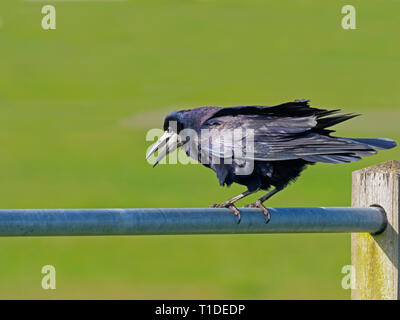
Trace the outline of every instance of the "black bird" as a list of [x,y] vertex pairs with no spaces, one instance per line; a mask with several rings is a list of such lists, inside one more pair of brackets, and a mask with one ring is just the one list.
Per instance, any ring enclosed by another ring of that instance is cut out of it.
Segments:
[[[329,110],[310,107],[309,100],[295,100],[295,101],[273,106],[245,106],[221,108],[217,107],[202,107],[189,110],[183,110],[170,113],[165,119],[164,124],[165,133],[149,150],[146,159],[159,150],[154,166],[169,153],[180,147],[191,157],[215,171],[221,186],[237,183],[248,187],[246,191],[214,207],[223,207],[230,208],[238,218],[240,223],[240,212],[233,203],[260,190],[272,190],[247,207],[256,207],[262,210],[268,223],[270,219],[270,213],[263,203],[272,196],[286,187],[290,182],[295,180],[306,167],[317,162],[337,164],[361,160],[361,157],[377,154],[376,149],[388,149],[396,147],[396,142],[389,139],[354,139],[330,136],[333,131],[326,128],[358,116],[358,114],[337,114],[340,110]],[[243,146],[248,134],[240,136],[231,140],[218,137],[238,129],[252,132],[252,141]],[[201,138],[205,129],[213,130],[210,138]],[[195,133],[197,137],[187,133],[188,129]],[[251,166],[252,170],[243,175],[247,168]],[[248,152],[250,144],[253,152]]]

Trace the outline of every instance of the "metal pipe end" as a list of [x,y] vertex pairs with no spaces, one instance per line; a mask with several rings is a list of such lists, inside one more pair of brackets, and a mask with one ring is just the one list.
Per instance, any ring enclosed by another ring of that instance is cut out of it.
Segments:
[[378,208],[382,215],[382,219],[383,221],[381,227],[377,232],[371,233],[371,235],[378,235],[383,233],[386,229],[388,225],[388,221],[387,216],[385,209],[381,206],[377,204],[373,204],[375,205],[371,205],[370,207]]

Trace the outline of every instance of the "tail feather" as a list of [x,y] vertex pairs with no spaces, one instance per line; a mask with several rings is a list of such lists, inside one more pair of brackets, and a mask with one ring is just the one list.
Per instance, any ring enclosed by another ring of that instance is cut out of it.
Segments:
[[316,128],[319,129],[324,129],[330,127],[331,127],[337,124],[359,116],[359,114],[344,114],[340,115],[332,116],[330,117],[320,118],[317,120],[317,124]]
[[348,141],[349,145],[344,145],[328,148],[326,144],[325,147],[319,147],[320,152],[314,153],[315,152],[303,153],[302,159],[312,162],[335,163],[345,163],[362,160],[361,158],[373,155],[377,153],[376,149],[381,149],[381,150],[394,148],[397,145],[395,141],[388,139],[381,138],[371,139],[361,139],[339,138],[335,138],[339,141]]
[[371,146],[370,147],[382,150],[395,148],[397,145],[398,144],[394,141],[390,139],[382,138],[373,138],[369,139],[349,139],[369,146]]

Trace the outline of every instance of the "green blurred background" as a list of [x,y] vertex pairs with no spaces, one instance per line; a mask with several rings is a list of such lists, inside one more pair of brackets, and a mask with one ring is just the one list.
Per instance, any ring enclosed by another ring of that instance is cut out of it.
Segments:
[[[198,165],[159,166],[154,170],[143,158],[150,143],[144,140],[148,129],[161,126],[165,114],[174,109],[211,105],[276,104],[298,98],[311,98],[313,106],[341,108],[348,112],[361,112],[363,116],[338,126],[338,135],[357,137],[390,137],[400,141],[399,19],[400,1],[351,1],[357,11],[357,30],[343,30],[341,9],[348,1],[286,0],[282,1],[196,0],[151,0],[115,2],[36,2],[1,0],[0,7],[0,208],[194,207],[204,207],[223,200],[242,191],[242,187],[220,188],[213,172]],[[221,235],[217,236],[184,236],[0,238],[0,298],[75,298],[82,299],[101,298],[163,298],[348,299],[350,293],[341,287],[342,267],[350,263],[350,235]],[[318,165],[307,170],[298,181],[269,202],[268,206],[346,206],[350,204],[351,174],[353,170],[400,157],[399,148],[356,163],[345,165]],[[57,9],[57,30],[44,31],[41,27],[41,6],[52,3]],[[47,292],[41,288],[41,267],[47,264],[55,265],[57,272],[57,290]]]

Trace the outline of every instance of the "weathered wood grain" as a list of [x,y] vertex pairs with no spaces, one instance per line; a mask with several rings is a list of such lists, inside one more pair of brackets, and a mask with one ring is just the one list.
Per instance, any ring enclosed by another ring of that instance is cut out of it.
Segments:
[[383,300],[398,300],[400,296],[399,291],[399,250],[400,246],[399,237],[399,208],[400,162],[396,161],[391,161],[372,167],[360,170],[353,173],[352,197],[352,207],[364,207],[376,205],[381,207],[385,210],[388,223],[384,233],[373,235],[366,233],[356,233],[352,234],[351,246],[351,254],[352,264],[355,268],[355,287],[352,291],[352,299]]

